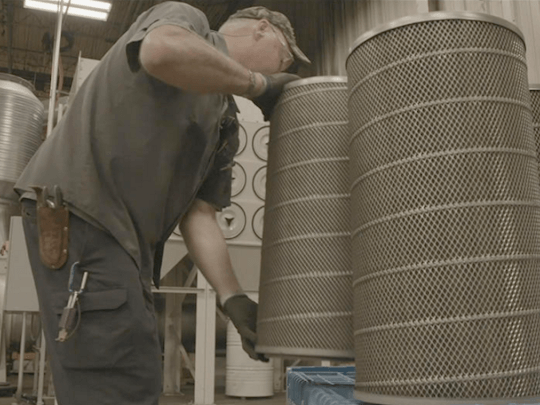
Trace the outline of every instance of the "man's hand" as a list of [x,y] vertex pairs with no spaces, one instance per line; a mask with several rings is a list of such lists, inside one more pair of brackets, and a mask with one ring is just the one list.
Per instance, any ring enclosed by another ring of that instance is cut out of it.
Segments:
[[262,354],[255,352],[257,314],[258,304],[248,298],[244,293],[240,295],[235,295],[225,301],[223,305],[224,312],[231,320],[241,336],[242,346],[244,350],[252,359],[266,362],[270,361]]
[[262,75],[266,82],[263,92],[251,100],[260,108],[263,113],[265,120],[270,120],[274,108],[282,92],[285,85],[293,81],[300,79],[300,77],[296,75],[287,73],[277,73],[277,74],[266,76]]

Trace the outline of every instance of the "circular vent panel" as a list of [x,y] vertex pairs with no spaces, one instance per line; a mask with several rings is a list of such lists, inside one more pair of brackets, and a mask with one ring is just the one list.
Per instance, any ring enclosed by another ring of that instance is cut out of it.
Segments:
[[217,214],[217,220],[225,238],[226,239],[231,239],[235,238],[240,235],[243,231],[245,227],[246,223],[246,215],[243,209],[236,203],[232,203],[231,206],[227,207]]
[[244,127],[240,124],[239,129],[239,145],[238,150],[236,154],[237,155],[241,154],[245,149],[247,144],[247,133]]
[[246,184],[246,173],[242,165],[236,162],[232,169],[232,174],[231,195],[232,197],[236,196],[241,193],[244,189]]
[[261,206],[255,213],[252,220],[252,227],[255,234],[258,238],[262,240],[263,236],[264,218],[264,206]]
[[260,199],[264,201],[265,200],[266,190],[266,175],[267,173],[266,166],[264,166],[257,170],[257,171],[254,176],[253,181],[253,188],[255,193]]
[[262,160],[266,161],[268,156],[268,145],[270,137],[270,126],[266,126],[259,129],[255,134],[253,138],[253,149],[256,156]]

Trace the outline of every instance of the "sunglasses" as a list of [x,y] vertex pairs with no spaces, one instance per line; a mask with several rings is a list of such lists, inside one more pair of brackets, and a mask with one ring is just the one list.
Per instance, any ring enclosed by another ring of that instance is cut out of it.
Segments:
[[281,60],[282,67],[287,65],[294,60],[294,56],[293,55],[289,49],[288,45],[285,43],[277,33],[276,28],[271,24],[269,24],[274,34],[274,35],[283,47],[287,54],[287,58]]

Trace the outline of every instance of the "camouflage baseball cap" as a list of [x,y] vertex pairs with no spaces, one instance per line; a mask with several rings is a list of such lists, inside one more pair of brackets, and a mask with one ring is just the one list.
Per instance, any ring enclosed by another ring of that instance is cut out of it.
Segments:
[[296,59],[305,64],[310,64],[311,62],[301,50],[297,47],[294,31],[288,18],[284,14],[274,11],[273,11],[261,6],[246,8],[238,11],[229,17],[229,20],[238,18],[259,19],[266,19],[273,25],[280,29],[284,35]]

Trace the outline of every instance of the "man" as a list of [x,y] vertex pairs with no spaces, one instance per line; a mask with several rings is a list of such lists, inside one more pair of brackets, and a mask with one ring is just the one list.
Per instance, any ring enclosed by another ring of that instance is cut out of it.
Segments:
[[[215,289],[224,308],[241,334],[246,351],[254,358],[265,359],[254,351],[257,305],[243,295],[232,268],[226,245],[215,217],[215,211],[229,205],[232,160],[238,146],[236,108],[229,94],[242,95],[251,99],[269,116],[284,85],[298,76],[283,73],[295,58],[302,62],[310,62],[295,44],[294,34],[286,17],[261,7],[240,10],[217,32],[211,31],[204,13],[185,4],[167,1],[145,12],[106,54],[79,91],[65,116],[33,158],[15,186],[22,199],[24,228],[48,345],[59,405],[114,404],[157,404],[161,388],[161,353],[156,329],[151,291],[151,279],[159,281],[160,257],[166,240],[178,223],[192,259]],[[69,211],[69,223],[60,198],[46,199],[44,185],[51,191],[57,186]],[[71,291],[83,291],[77,298],[68,290],[68,281]]]

